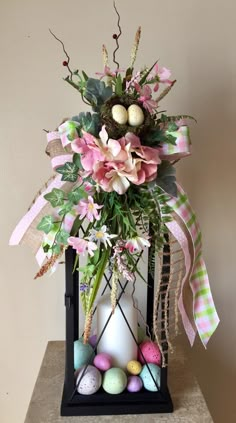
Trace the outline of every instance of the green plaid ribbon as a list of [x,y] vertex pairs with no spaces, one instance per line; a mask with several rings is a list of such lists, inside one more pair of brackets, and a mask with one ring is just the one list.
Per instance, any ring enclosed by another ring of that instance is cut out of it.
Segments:
[[[202,254],[201,232],[194,212],[190,205],[187,195],[179,185],[177,198],[172,198],[168,203],[181,220],[182,225],[187,239],[191,241],[191,249],[186,243],[186,248],[183,247],[183,252],[186,258],[191,250],[191,270],[188,277],[193,296],[193,315],[196,327],[191,331],[189,327],[189,322],[183,321],[184,326],[192,345],[194,341],[196,330],[196,328],[203,344],[206,348],[207,343],[217,327],[219,322],[219,318],[217,314],[212,295],[205,263]],[[178,226],[174,226],[172,232],[174,236]]]

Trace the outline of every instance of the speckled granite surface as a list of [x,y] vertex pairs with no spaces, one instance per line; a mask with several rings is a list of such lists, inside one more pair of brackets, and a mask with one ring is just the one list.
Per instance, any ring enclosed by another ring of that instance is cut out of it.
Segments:
[[116,423],[120,422],[125,423],[154,423],[158,422],[167,423],[171,422],[202,423],[208,423],[213,422],[204,399],[197,382],[189,367],[181,347],[177,347],[175,353],[170,356],[169,375],[169,387],[175,410],[173,414],[160,414],[109,416],[60,417],[60,406],[64,375],[64,341],[51,341],[48,344],[39,374],[34,389],[26,417],[25,423],[95,423],[99,422],[110,423],[108,422]]

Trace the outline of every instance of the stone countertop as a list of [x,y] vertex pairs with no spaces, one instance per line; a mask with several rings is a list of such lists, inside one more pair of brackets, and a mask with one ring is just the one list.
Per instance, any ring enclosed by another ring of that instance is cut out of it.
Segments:
[[109,422],[116,423],[120,422],[125,423],[144,423],[154,423],[158,422],[167,423],[171,422],[202,423],[208,423],[213,422],[205,401],[198,384],[191,370],[182,347],[177,345],[175,352],[169,356],[168,384],[174,407],[174,412],[170,414],[157,414],[110,416],[86,416],[64,417],[60,417],[60,407],[62,394],[64,375],[64,341],[49,341],[34,389],[27,413],[25,423],[85,423]]

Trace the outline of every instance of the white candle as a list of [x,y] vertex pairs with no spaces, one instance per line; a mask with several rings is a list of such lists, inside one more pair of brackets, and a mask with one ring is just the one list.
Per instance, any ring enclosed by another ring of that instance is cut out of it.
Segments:
[[[114,314],[112,315],[106,328],[97,347],[98,354],[104,352],[110,354],[113,360],[113,366],[125,369],[129,361],[137,358],[137,346],[133,337],[118,305],[117,304]],[[133,306],[133,301],[130,295],[123,294],[119,302],[120,305],[133,332],[136,339],[137,339],[137,332],[138,328],[137,319],[137,311]],[[102,297],[98,304],[97,311],[97,338],[98,340],[108,319],[112,310],[111,305],[110,294]]]

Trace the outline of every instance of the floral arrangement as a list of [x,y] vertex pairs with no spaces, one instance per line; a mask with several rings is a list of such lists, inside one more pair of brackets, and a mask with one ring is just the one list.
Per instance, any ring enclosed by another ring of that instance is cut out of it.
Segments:
[[[171,232],[175,235],[172,223],[177,220],[179,210],[186,208],[195,224],[194,215],[180,187],[176,184],[174,163],[190,153],[190,143],[189,130],[185,120],[194,118],[186,115],[170,116],[160,108],[161,101],[171,90],[176,81],[172,79],[170,70],[156,62],[151,66],[135,71],[135,62],[140,41],[141,27],[137,30],[131,53],[129,66],[125,70],[120,68],[116,58],[121,30],[118,19],[119,33],[112,36],[116,45],[113,55],[114,68],[109,65],[107,49],[103,45],[102,52],[104,67],[102,72],[90,77],[83,71],[71,70],[69,57],[62,42],[53,34],[62,45],[67,58],[63,63],[69,74],[64,80],[79,92],[82,99],[92,110],[88,112],[82,112],[61,124],[56,131],[47,133],[48,141],[47,152],[51,158],[52,166],[57,174],[40,196],[43,205],[35,214],[35,219],[31,223],[34,227],[34,235],[40,238],[40,247],[37,251],[39,261],[42,265],[35,278],[43,275],[57,264],[64,250],[70,245],[77,253],[74,269],[80,272],[80,294],[85,316],[84,342],[88,342],[91,326],[94,303],[106,268],[110,266],[112,273],[111,303],[114,311],[116,305],[118,279],[123,278],[132,282],[138,269],[136,260],[142,253],[145,247],[150,247],[153,259],[162,250],[166,234]],[[204,319],[210,316],[205,331],[199,320],[202,316],[197,316],[196,289],[193,277],[194,331],[198,330],[203,342],[207,342],[218,323],[217,313],[208,310],[214,306],[211,296],[204,310]],[[192,277],[195,270],[205,270],[200,252],[200,235],[199,228],[194,227],[199,244],[194,244],[199,253],[192,260]],[[188,336],[192,339],[192,335],[182,306],[182,316]],[[207,274],[204,274],[198,289],[208,286]],[[79,267],[79,256],[87,256],[86,266]],[[11,240],[12,244],[20,243],[22,238],[16,240],[16,232]],[[86,228],[80,237],[82,225],[87,222]],[[208,301],[211,294],[208,289]],[[191,229],[186,223],[186,229]]]

